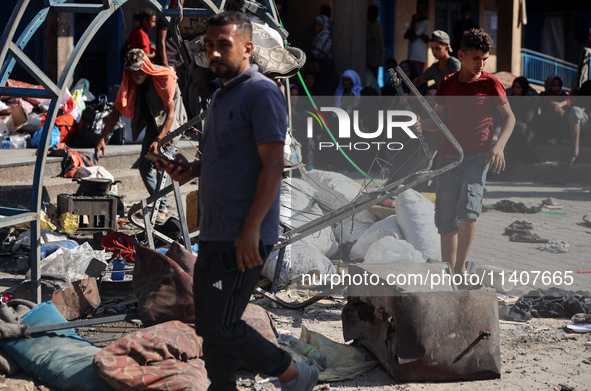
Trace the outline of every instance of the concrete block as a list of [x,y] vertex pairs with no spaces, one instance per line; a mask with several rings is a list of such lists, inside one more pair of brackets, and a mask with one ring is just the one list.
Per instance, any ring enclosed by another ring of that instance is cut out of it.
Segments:
[[[348,301],[342,312],[343,331],[345,340],[353,339],[373,353],[391,375],[399,381],[447,381],[492,379],[500,377],[500,341],[497,298],[493,293],[482,291],[454,291],[452,287],[443,285],[432,288],[424,285],[398,286],[387,283],[388,274],[392,274],[394,269],[399,276],[403,269],[398,265],[351,265],[349,271],[351,275],[377,274],[384,285],[350,286]],[[438,270],[443,270],[443,265],[433,264],[413,264],[405,267],[405,273],[420,271],[426,275]]]

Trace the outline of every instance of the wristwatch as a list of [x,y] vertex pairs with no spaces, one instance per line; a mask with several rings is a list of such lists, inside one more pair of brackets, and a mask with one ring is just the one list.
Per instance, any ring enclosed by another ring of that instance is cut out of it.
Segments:
[[154,139],[156,140],[155,141],[158,143],[160,143],[161,139],[162,138],[158,137]]

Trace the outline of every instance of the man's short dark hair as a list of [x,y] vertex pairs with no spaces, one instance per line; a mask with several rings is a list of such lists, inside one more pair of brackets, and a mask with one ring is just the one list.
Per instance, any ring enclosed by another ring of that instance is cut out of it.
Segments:
[[470,29],[465,31],[462,37],[460,49],[465,52],[471,50],[480,50],[485,53],[489,53],[493,46],[493,42],[489,35],[485,31],[481,29]]
[[212,26],[224,26],[232,24],[236,25],[238,33],[246,36],[250,41],[252,38],[252,25],[249,18],[243,13],[234,11],[230,11],[217,14],[209,18],[207,23],[207,27]]

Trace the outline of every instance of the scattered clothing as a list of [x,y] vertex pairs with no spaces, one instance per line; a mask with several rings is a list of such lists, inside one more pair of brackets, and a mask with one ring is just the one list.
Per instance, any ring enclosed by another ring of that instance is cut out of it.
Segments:
[[102,248],[109,252],[112,252],[114,257],[122,257],[128,262],[135,262],[135,255],[136,253],[133,241],[130,236],[127,235],[120,232],[110,232],[102,239],[100,244]]
[[7,303],[1,302],[0,305],[0,338],[4,339],[9,338],[20,338],[24,336],[28,336],[28,325],[20,319],[20,318],[36,305],[34,303],[21,299],[14,299]]
[[59,144],[52,146],[48,149],[48,156],[62,156],[63,158],[61,165],[62,170],[59,176],[63,176],[65,178],[73,178],[80,167],[93,167],[95,162],[89,153],[82,152],[78,152],[70,148],[65,143],[59,143]]
[[508,200],[501,200],[495,204],[494,209],[499,210],[504,212],[517,213],[526,213],[530,214],[537,213],[542,210],[542,206],[533,206],[528,208],[522,203],[516,203],[512,201]]
[[539,243],[548,243],[549,241],[548,239],[544,239],[540,237],[536,234],[523,232],[520,233],[518,232],[511,234],[510,241],[515,242]]
[[579,313],[591,314],[591,294],[587,291],[569,291],[559,288],[553,287],[546,290],[543,289],[533,290],[519,298],[517,302],[512,306],[501,307],[499,311],[499,317],[504,320],[525,322],[533,317],[544,318],[571,317]]
[[567,253],[568,251],[569,246],[570,246],[568,242],[561,240],[548,240],[548,242],[542,246],[538,247],[538,249],[552,253]]
[[517,220],[513,222],[506,228],[505,229],[505,234],[511,235],[515,233],[525,233],[530,234],[532,229],[533,229],[533,225],[532,223],[527,221],[528,220]]

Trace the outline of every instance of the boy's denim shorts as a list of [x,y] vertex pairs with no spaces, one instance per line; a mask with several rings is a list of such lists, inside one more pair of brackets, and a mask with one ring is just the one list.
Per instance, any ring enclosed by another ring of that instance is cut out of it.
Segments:
[[[487,152],[465,156],[462,162],[454,168],[443,173],[437,177],[437,187],[435,207],[435,221],[439,234],[447,234],[458,230],[461,219],[476,219],[482,211],[482,202],[486,176],[489,166],[487,162]],[[443,156],[440,163],[441,167],[452,163],[458,157],[450,156]]]

